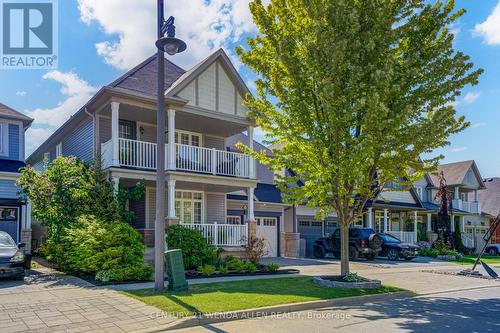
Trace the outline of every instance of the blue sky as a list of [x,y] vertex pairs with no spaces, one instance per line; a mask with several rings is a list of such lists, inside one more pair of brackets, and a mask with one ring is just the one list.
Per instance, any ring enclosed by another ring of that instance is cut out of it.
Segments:
[[[132,67],[154,52],[155,28],[155,0],[59,0],[59,67],[56,71],[38,70],[0,70],[0,101],[37,119],[27,135],[27,153],[31,152],[64,121],[89,99],[98,88],[109,83],[126,70]],[[457,111],[473,124],[469,129],[450,138],[452,144],[436,152],[445,155],[444,163],[470,159],[475,159],[484,177],[500,176],[500,157],[497,146],[500,140],[500,0],[456,0],[457,7],[464,7],[468,11],[452,29],[456,34],[455,47],[470,55],[476,66],[483,68],[485,72],[477,86],[466,88],[456,104]],[[187,68],[222,46],[227,50],[243,77],[252,89],[252,74],[240,64],[233,51],[235,46],[244,42],[245,37],[256,32],[247,8],[249,0],[169,0],[167,4],[167,13],[176,16],[177,34],[188,43],[188,51],[171,59],[183,67]]]

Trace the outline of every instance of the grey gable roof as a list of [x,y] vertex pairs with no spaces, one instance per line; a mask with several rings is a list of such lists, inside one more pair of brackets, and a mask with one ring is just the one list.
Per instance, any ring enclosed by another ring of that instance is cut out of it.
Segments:
[[4,104],[0,103],[0,117],[4,117],[10,119],[23,121],[24,127],[29,126],[33,121],[33,119],[15,110]]
[[500,214],[500,177],[495,177],[493,178],[488,178],[484,180],[485,185],[486,189],[478,191],[478,200],[481,204],[482,211],[494,216]]
[[448,186],[459,185],[463,184],[466,174],[471,167],[476,176],[480,186],[480,188],[484,188],[484,185],[478,169],[473,159],[468,161],[464,161],[452,163],[442,164],[438,166],[437,173],[431,173],[430,175],[433,183],[435,187],[439,186],[439,174],[442,170]]
[[[157,96],[157,55],[155,54],[147,59],[137,66],[127,72],[119,78],[107,86],[115,88],[120,88],[135,91],[146,95],[153,96]],[[185,73],[185,70],[166,59],[164,59],[165,67],[165,91]]]

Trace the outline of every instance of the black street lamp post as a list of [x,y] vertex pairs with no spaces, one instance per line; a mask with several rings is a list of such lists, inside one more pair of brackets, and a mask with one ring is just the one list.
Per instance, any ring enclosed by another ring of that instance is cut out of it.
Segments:
[[165,140],[165,101],[164,90],[165,80],[164,51],[171,55],[182,52],[186,49],[186,43],[179,39],[175,38],[175,32],[174,19],[171,15],[165,22],[164,15],[164,0],[157,0],[157,5],[158,27],[157,31],[158,39],[155,44],[158,49],[157,55],[158,61],[157,119],[157,152],[156,197],[155,234],[155,289],[158,293],[164,289],[164,260],[165,238]]

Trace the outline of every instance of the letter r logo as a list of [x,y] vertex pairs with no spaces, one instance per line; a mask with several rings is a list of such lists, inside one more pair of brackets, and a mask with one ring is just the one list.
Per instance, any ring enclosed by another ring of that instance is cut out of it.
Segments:
[[34,2],[31,3],[25,2],[2,2],[2,10],[3,54],[39,54],[53,54],[53,4],[49,2]]

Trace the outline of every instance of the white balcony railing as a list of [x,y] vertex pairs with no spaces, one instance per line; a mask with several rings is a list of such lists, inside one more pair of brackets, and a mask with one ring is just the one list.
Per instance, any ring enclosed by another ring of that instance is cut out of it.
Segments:
[[454,199],[452,202],[453,208],[461,210],[472,213],[479,214],[481,213],[481,206],[479,202],[472,202],[464,201],[460,199]]
[[184,224],[183,222],[182,226],[192,229],[200,231],[204,237],[211,244],[215,246],[243,246],[246,244],[248,237],[248,225],[240,225],[218,224],[217,223],[211,224]]
[[[180,144],[175,144],[175,170],[179,170],[193,172],[237,177],[244,178],[254,178],[250,169],[250,165],[255,162],[249,155],[238,153],[225,151],[209,148]],[[157,144],[148,142],[120,138],[118,141],[118,154],[119,166],[133,167],[137,168],[155,170],[156,164]],[[103,167],[106,168],[113,165],[113,146],[111,140],[101,144],[101,152],[103,160]],[[168,145],[165,145],[165,154],[167,160],[168,158]],[[168,161],[166,160],[164,165],[168,166]]]
[[402,242],[407,243],[413,244],[417,242],[416,236],[414,232],[412,231],[409,232],[405,231],[389,231],[388,233],[397,238],[401,240]]

